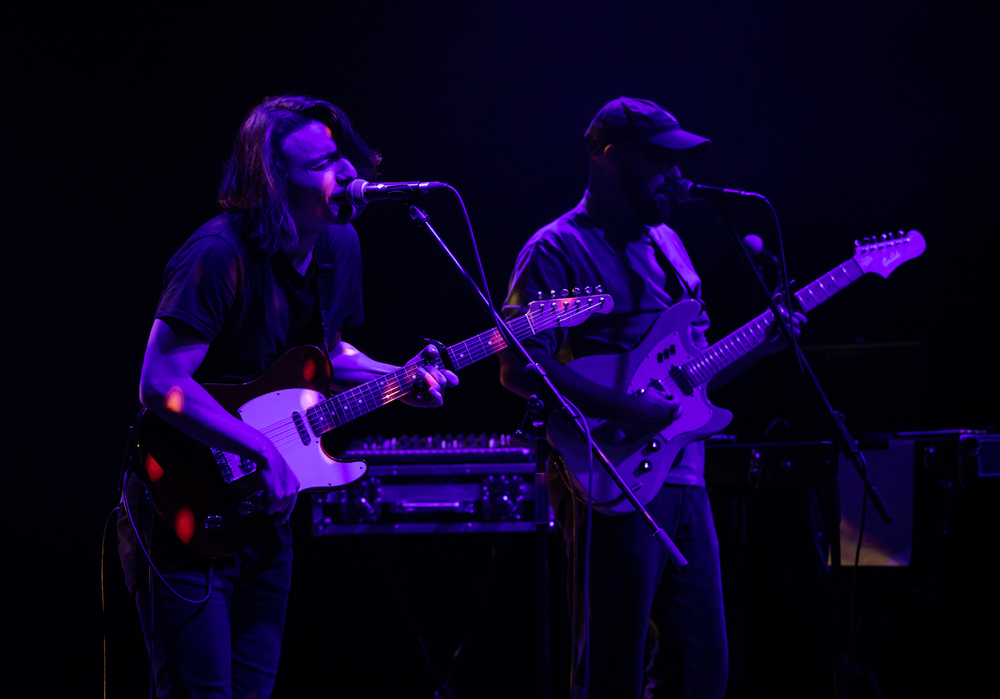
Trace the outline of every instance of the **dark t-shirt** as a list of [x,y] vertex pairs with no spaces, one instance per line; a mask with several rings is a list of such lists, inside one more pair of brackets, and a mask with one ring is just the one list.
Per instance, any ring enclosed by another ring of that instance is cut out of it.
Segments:
[[[239,232],[239,214],[222,214],[205,224],[189,238],[168,263],[164,275],[164,285],[155,318],[180,320],[209,341],[207,356],[193,376],[198,382],[239,383],[255,379],[287,350],[303,343],[331,347],[337,332],[356,328],[363,322],[360,247],[354,226],[330,226],[314,247],[313,259],[305,275],[300,275],[283,253],[268,257],[245,244]],[[322,303],[316,309],[317,291]]]

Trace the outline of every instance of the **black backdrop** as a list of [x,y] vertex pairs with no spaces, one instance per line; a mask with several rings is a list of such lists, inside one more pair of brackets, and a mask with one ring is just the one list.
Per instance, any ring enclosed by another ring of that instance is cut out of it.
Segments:
[[[919,404],[861,429],[982,427],[997,423],[996,308],[991,239],[997,156],[996,23],[983,3],[844,2],[831,4],[698,2],[538,3],[309,3],[188,12],[162,7],[14,13],[5,29],[7,206],[4,470],[14,505],[8,529],[8,598],[18,639],[12,660],[46,690],[96,695],[101,678],[100,530],[117,497],[115,482],[136,398],[138,371],[165,261],[187,236],[214,213],[217,178],[242,115],[265,95],[306,92],[338,102],[383,155],[386,180],[435,179],[457,186],[468,206],[495,302],[500,301],[515,254],[530,233],[577,202],[587,181],[581,134],[599,105],[622,94],[658,100],[689,129],[713,139],[710,155],[684,169],[692,180],[764,192],[778,208],[792,276],[806,282],[850,256],[853,239],[903,228],[924,231],[928,253],[885,280],[866,278],[815,313],[804,341],[811,345],[920,343]],[[414,228],[401,207],[373,207],[358,224],[365,257],[366,325],[348,339],[380,359],[403,362],[430,336],[452,343],[484,329],[486,320],[424,233]],[[497,384],[493,360],[468,370],[442,410],[417,412],[390,406],[367,430],[383,433],[513,431],[521,406]],[[705,206],[678,207],[671,222],[682,233],[704,281],[716,339],[760,311],[733,250]],[[434,221],[465,262],[472,264],[451,200],[427,200]],[[734,211],[738,227],[777,245],[773,224],[761,204],[741,203]],[[855,384],[833,376],[844,412],[882,391],[876,370]],[[789,402],[779,385],[762,398],[739,397],[764,424]],[[892,375],[892,356],[870,356]]]

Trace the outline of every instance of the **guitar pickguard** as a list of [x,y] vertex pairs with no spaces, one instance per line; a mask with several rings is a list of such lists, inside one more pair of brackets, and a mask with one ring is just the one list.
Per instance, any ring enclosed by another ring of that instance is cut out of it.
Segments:
[[[681,416],[662,431],[655,433],[640,433],[629,425],[618,421],[588,420],[594,440],[617,467],[618,473],[641,502],[649,502],[662,485],[671,467],[687,444],[707,437],[724,428],[731,421],[732,413],[712,405],[706,398],[704,385],[694,387],[690,394],[685,395],[669,376],[670,367],[681,365],[700,352],[690,341],[688,329],[692,320],[701,312],[698,302],[687,301],[676,304],[661,315],[639,345],[630,352],[612,355],[600,355],[574,360],[568,366],[588,378],[609,388],[630,393],[642,390],[661,390],[676,397],[681,402]],[[572,427],[560,419],[550,418],[547,426],[549,439],[567,465],[581,493],[586,493],[589,474],[588,448]],[[618,487],[599,464],[594,465],[592,493],[595,508],[606,514],[624,514],[634,511]]]
[[304,417],[306,410],[326,398],[318,391],[306,388],[293,388],[276,391],[259,396],[242,405],[238,410],[240,418],[268,435],[269,427],[282,423],[286,425],[295,413],[303,417],[294,430],[286,430],[276,443],[285,459],[299,480],[301,489],[342,487],[358,480],[366,474],[367,467],[363,461],[343,462],[332,458],[323,450],[320,440]]

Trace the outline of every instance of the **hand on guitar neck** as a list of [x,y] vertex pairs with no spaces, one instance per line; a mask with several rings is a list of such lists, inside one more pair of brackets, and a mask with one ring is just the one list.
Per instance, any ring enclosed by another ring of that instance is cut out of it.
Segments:
[[[765,341],[753,350],[731,364],[714,376],[707,387],[709,392],[719,389],[733,381],[762,358],[783,351],[789,347],[789,342],[776,322],[767,327]],[[790,323],[790,328],[797,342],[804,326],[808,323],[807,317],[799,311],[793,311],[790,316],[783,302],[782,292],[774,294],[773,299],[786,321]]]
[[[790,317],[783,300],[782,292],[776,292],[773,297],[774,302],[781,312],[783,318],[790,323],[790,328],[797,342],[803,327],[808,321],[807,317],[799,311],[793,311]],[[776,323],[769,326],[767,333],[769,339],[761,345],[761,355],[773,354],[788,348],[789,342]]]

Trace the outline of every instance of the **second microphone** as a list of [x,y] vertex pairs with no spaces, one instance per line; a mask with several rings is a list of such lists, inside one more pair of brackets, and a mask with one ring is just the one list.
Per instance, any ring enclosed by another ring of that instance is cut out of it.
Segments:
[[433,189],[449,187],[446,183],[436,182],[385,182],[373,183],[360,179],[355,179],[348,184],[346,194],[347,198],[358,210],[370,203],[380,201],[413,201],[422,193]]

